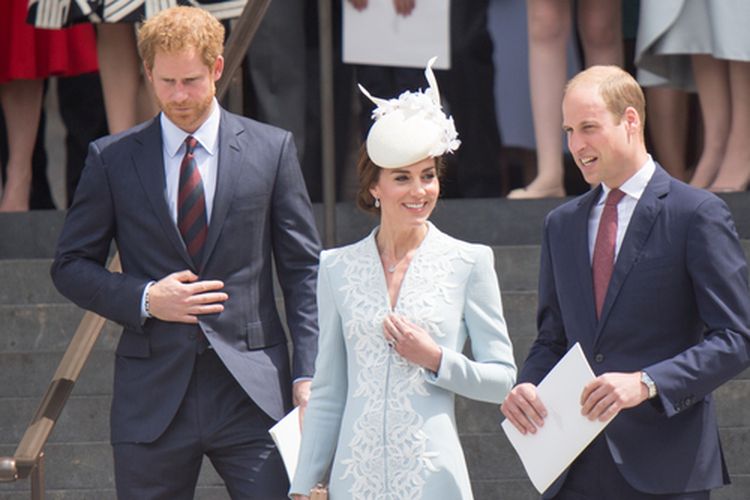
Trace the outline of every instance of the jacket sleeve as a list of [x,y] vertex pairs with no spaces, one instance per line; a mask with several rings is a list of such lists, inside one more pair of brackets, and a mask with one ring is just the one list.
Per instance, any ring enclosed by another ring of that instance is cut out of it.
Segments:
[[474,361],[463,354],[443,347],[441,363],[436,376],[427,376],[429,381],[440,387],[466,397],[477,400],[498,403],[502,401],[515,382],[516,370],[511,342],[509,338],[503,312],[500,291],[495,270],[492,250],[488,247],[481,246],[467,283],[463,314],[471,345]]
[[544,235],[541,250],[538,295],[537,322],[538,335],[533,344],[519,374],[518,382],[538,384],[566,353],[567,349],[567,343],[560,305],[558,300],[551,254],[553,250],[550,235],[551,221],[549,215],[545,221]]
[[343,334],[342,321],[336,306],[334,291],[332,291],[325,263],[325,251],[321,263],[318,285],[318,305],[320,330],[319,343],[319,355],[316,361],[316,369],[312,384],[311,398],[305,413],[301,445],[296,472],[290,488],[290,493],[309,495],[310,489],[324,479],[332,462],[338,439],[347,391],[347,367],[346,352]]
[[686,245],[687,264],[700,317],[706,326],[704,340],[673,357],[644,368],[657,385],[660,400],[667,416],[672,416],[691,407],[725,382],[732,378],[750,365],[750,293],[748,287],[748,270],[745,258],[728,208],[719,198],[711,197],[698,206],[692,215]]
[[287,324],[293,341],[292,379],[312,376],[316,354],[318,330],[316,319],[315,292],[320,244],[311,205],[300,169],[291,133],[286,133],[281,149],[277,175],[272,195],[272,243],[277,273],[284,297]]
[[104,165],[101,152],[96,143],[91,143],[85,167],[77,189],[73,205],[69,209],[59,238],[51,273],[54,284],[61,293],[77,305],[137,331],[141,331],[141,298],[148,281],[134,278],[123,273],[110,273],[105,266],[115,232],[116,222],[107,169]]

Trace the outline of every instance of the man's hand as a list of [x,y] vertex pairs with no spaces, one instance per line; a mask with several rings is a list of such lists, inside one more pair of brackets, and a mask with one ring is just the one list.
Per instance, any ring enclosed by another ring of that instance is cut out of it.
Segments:
[[293,383],[292,393],[294,406],[299,407],[299,419],[300,429],[302,429],[304,415],[311,393],[311,380],[301,380]]
[[442,357],[442,351],[440,347],[426,331],[404,317],[392,314],[384,318],[383,327],[384,337],[402,357],[437,374]]
[[592,420],[598,419],[603,422],[615,417],[621,410],[637,406],[648,398],[648,389],[641,381],[640,372],[628,373],[617,373],[613,372],[601,375],[585,386],[581,396],[582,414]]
[[291,494],[293,500],[309,500],[309,496],[305,495]]
[[529,433],[535,434],[538,427],[542,427],[547,414],[547,410],[539,398],[537,393],[536,386],[530,383],[523,383],[514,387],[510,392],[501,405],[501,411],[506,418],[511,422],[522,435]]
[[168,275],[152,285],[149,289],[149,310],[151,315],[158,319],[165,321],[196,324],[198,320],[198,315],[219,313],[223,311],[224,307],[222,303],[228,299],[228,294],[218,291],[224,287],[223,281],[215,280],[198,281],[198,276],[189,270],[185,270]]

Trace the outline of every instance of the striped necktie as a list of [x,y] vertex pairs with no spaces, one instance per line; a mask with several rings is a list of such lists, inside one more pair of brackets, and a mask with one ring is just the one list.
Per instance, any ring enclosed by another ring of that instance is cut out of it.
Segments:
[[592,270],[597,320],[600,318],[605,298],[614,266],[618,222],[617,205],[626,194],[618,189],[612,189],[607,196],[601,217],[595,242],[592,263]]
[[204,191],[202,179],[195,159],[194,150],[198,142],[194,137],[188,136],[185,141],[186,151],[181,164],[180,171],[178,199],[178,213],[177,220],[179,229],[191,258],[197,269],[200,265],[207,234],[207,217]]

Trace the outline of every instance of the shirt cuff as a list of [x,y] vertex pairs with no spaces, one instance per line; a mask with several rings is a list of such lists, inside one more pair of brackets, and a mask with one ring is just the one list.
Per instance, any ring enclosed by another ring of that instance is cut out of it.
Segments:
[[141,324],[145,323],[146,319],[153,317],[149,312],[146,306],[146,301],[148,292],[150,288],[156,282],[151,280],[144,288],[141,300]]

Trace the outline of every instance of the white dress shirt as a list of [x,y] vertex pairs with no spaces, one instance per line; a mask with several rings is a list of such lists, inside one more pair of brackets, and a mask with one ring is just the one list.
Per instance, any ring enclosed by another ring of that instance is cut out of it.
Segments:
[[[622,184],[619,188],[625,195],[617,206],[618,221],[615,254],[615,262],[618,255],[628,226],[636,206],[655,170],[655,165],[650,154],[645,164],[632,176]],[[592,260],[597,233],[606,198],[611,189],[602,183],[602,192],[600,198],[590,212],[588,224],[588,242],[590,261]]]
[[177,224],[177,203],[179,191],[179,180],[181,163],[185,153],[185,140],[190,134],[198,141],[195,151],[195,158],[203,183],[206,208],[207,221],[210,225],[213,203],[216,187],[218,160],[219,138],[220,108],[215,98],[212,103],[212,110],[205,122],[192,134],[187,133],[176,125],[162,112],[160,116],[160,122],[162,134],[164,167],[166,180],[165,195],[172,219]]

